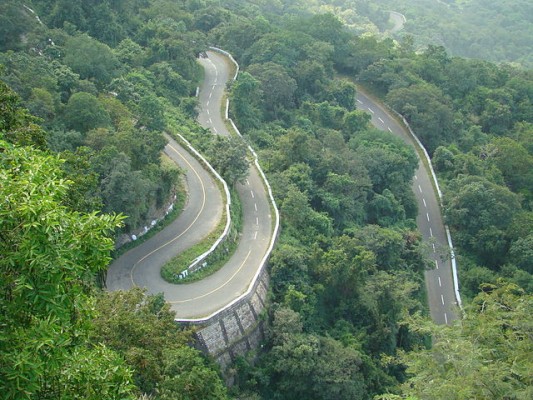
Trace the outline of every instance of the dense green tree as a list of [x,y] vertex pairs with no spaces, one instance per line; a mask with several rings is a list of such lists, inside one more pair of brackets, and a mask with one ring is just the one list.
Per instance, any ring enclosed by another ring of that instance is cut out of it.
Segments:
[[512,284],[485,285],[483,290],[466,310],[465,318],[459,324],[450,326],[442,325],[437,326],[419,319],[411,320],[409,324],[412,329],[431,336],[434,344],[431,349],[421,348],[410,353],[403,354],[400,358],[406,365],[410,377],[402,386],[402,394],[414,396],[419,399],[461,399],[465,398],[518,399],[527,399],[531,397],[533,384],[530,372],[533,367],[530,355],[533,350],[533,345],[529,334],[533,328],[530,315],[533,307],[533,298]]
[[268,390],[273,397],[328,399],[333,396],[337,399],[363,399],[366,395],[364,380],[360,371],[361,359],[358,352],[344,346],[339,342],[331,338],[303,333],[299,315],[289,309],[281,309],[275,311],[273,325],[271,329],[274,345],[268,355],[267,366],[270,378],[276,385]]
[[309,244],[313,243],[317,236],[321,235],[328,238],[332,233],[332,221],[330,217],[324,213],[313,210],[309,204],[308,196],[294,187],[283,188],[286,192],[286,197],[280,207],[281,214],[283,223],[286,224],[288,231],[294,234],[297,232],[305,232],[305,235],[297,235],[301,241]]
[[447,103],[447,99],[443,95],[440,89],[433,85],[427,84],[415,85],[405,88],[392,89],[387,95],[387,99],[396,111],[400,112],[405,117],[426,147],[431,154],[439,145],[448,141],[452,135],[453,131],[453,113],[451,108]]
[[367,170],[375,192],[382,193],[385,189],[389,189],[393,194],[398,195],[406,185],[412,180],[415,170],[418,165],[418,159],[413,149],[406,145],[399,139],[386,132],[374,130],[368,130],[352,137],[349,143],[350,148],[356,150]]
[[39,88],[34,88],[30,97],[27,103],[28,110],[34,115],[41,118],[46,121],[50,121],[55,115],[56,109],[56,102],[53,95],[45,89]]
[[96,308],[98,315],[95,321],[95,329],[91,339],[96,342],[102,342],[123,356],[127,364],[134,368],[134,379],[140,391],[146,394],[157,394],[157,399],[227,399],[225,387],[213,366],[208,363],[198,350],[187,347],[192,339],[190,331],[182,330],[174,320],[175,313],[170,310],[162,295],[146,295],[139,287],[128,291],[121,291],[101,294],[97,299]]
[[119,63],[116,57],[108,46],[98,41],[87,35],[80,35],[69,38],[65,44],[65,52],[64,63],[74,71],[80,75],[81,79],[92,79],[100,86],[109,83],[116,74]]
[[150,130],[161,131],[165,129],[166,123],[164,113],[164,105],[160,98],[152,94],[150,94],[141,98],[138,109],[139,117],[138,124],[140,127],[144,127]]
[[4,295],[0,302],[1,316],[0,350],[2,361],[0,388],[6,398],[19,399],[35,397],[59,397],[98,399],[104,397],[114,399],[131,398],[130,372],[114,352],[87,344],[93,307],[90,295],[95,274],[106,268],[113,243],[109,235],[120,223],[121,218],[107,215],[81,214],[71,211],[61,204],[68,187],[60,167],[60,160],[27,147],[17,147],[2,141],[0,146],[3,156],[0,161],[1,197],[5,200],[0,210],[2,224],[0,269],[2,270],[1,290]]
[[208,365],[205,359],[200,355],[198,351],[186,346],[182,346],[181,348],[170,351],[165,355],[164,363],[165,367],[163,380],[158,386],[158,399],[165,400],[223,400],[228,399],[227,390],[223,382],[213,367]]
[[262,112],[260,108],[260,104],[262,99],[262,91],[260,87],[260,82],[247,72],[244,72],[239,75],[237,82],[233,84],[231,91],[232,104],[231,102],[231,111],[235,116],[239,127],[245,131],[258,127],[259,123],[262,119]]
[[110,125],[111,121],[109,115],[104,107],[96,97],[89,93],[79,92],[73,94],[69,99],[63,114],[63,119],[67,129],[71,129],[76,130],[82,133],[87,133],[89,130],[100,127],[106,127]]
[[247,148],[242,138],[235,136],[225,137],[217,136],[208,149],[210,156],[211,163],[214,167],[230,185],[234,185],[238,182],[242,182],[248,176],[249,164],[247,157]]
[[261,90],[263,94],[263,106],[265,111],[272,117],[277,118],[281,111],[294,107],[294,97],[297,87],[296,81],[289,75],[285,68],[280,65],[273,62],[268,62],[264,64],[257,64],[251,65],[248,71],[257,79],[261,82]]
[[0,81],[0,138],[9,142],[25,146],[34,146],[42,149],[46,148],[46,133],[41,127],[37,125],[38,120],[33,116],[29,114],[27,110],[21,107],[20,99],[4,82]]
[[525,148],[520,144],[512,139],[504,137],[495,139],[491,144],[495,147],[493,155],[490,161],[493,161],[501,172],[508,187],[515,192],[522,193],[530,198],[533,194],[531,193],[533,186],[533,155],[529,154]]
[[445,215],[448,222],[453,229],[457,230],[455,236],[459,245],[470,250],[488,265],[497,265],[505,255],[507,248],[507,238],[505,233],[515,213],[519,212],[521,208],[518,196],[511,192],[506,188],[490,182],[483,178],[475,177],[460,177],[453,181],[450,191],[445,197]]

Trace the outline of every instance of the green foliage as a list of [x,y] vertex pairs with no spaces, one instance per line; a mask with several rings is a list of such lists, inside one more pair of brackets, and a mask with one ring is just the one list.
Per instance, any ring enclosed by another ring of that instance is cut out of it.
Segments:
[[65,50],[66,54],[63,62],[74,71],[80,75],[81,79],[92,79],[99,85],[108,84],[117,72],[118,61],[110,48],[106,45],[94,39],[87,35],[81,35],[69,38],[65,44]]
[[463,177],[455,180],[445,200],[446,202],[445,208],[446,218],[452,229],[458,230],[456,238],[459,245],[472,251],[483,262],[493,266],[499,264],[505,255],[507,244],[506,231],[515,213],[521,209],[518,197],[506,188],[492,183],[483,178],[471,177]]
[[202,356],[200,352],[187,346],[191,339],[191,332],[180,328],[174,320],[175,313],[170,310],[169,304],[165,302],[162,295],[146,295],[139,287],[126,292],[102,293],[97,299],[96,308],[98,315],[94,321],[95,328],[91,339],[95,342],[102,342],[123,356],[127,364],[134,369],[134,380],[141,393],[156,395],[158,399],[227,399],[225,388],[217,372]]
[[32,145],[42,149],[45,148],[46,134],[37,124],[38,120],[27,112],[28,111],[20,107],[20,98],[0,80],[0,138],[12,143],[25,146]]
[[420,348],[413,352],[403,354],[400,358],[407,366],[407,371],[411,376],[402,386],[402,393],[421,399],[448,399],[481,398],[504,399],[510,398],[527,399],[532,396],[532,381],[530,372],[533,367],[530,355],[533,350],[530,334],[532,328],[530,315],[533,307],[533,296],[525,294],[517,286],[506,284],[486,285],[467,310],[465,318],[459,324],[452,326],[437,326],[419,319],[409,320],[410,328],[433,337],[433,347],[429,349]]
[[249,163],[247,156],[247,148],[242,138],[235,136],[228,137],[228,138],[218,136],[210,144],[207,154],[209,155],[211,164],[222,176],[229,185],[234,185],[238,182],[243,182],[248,175]]
[[103,106],[95,96],[89,93],[79,92],[72,95],[69,99],[64,112],[63,119],[67,128],[78,131],[82,133],[86,133],[90,130],[100,127],[107,127],[111,123],[109,115]]
[[[1,388],[6,398],[23,398],[57,392],[67,394],[73,398],[99,398],[103,395],[112,398],[125,398],[131,391],[129,371],[114,353],[106,349],[87,346],[86,340],[93,309],[90,295],[94,276],[108,265],[113,242],[108,235],[120,224],[121,218],[116,216],[76,213],[60,204],[67,192],[68,184],[63,178],[59,159],[26,147],[16,147],[3,141],[0,145],[2,151],[0,175],[3,183],[0,195],[4,200],[0,213],[2,232],[0,243],[3,299],[1,303],[1,319],[0,350],[3,362]],[[85,362],[84,368],[74,367],[76,360]],[[85,373],[92,370],[104,372],[94,375]],[[91,392],[86,391],[86,387],[91,387]]]
[[482,0],[455,1],[437,2],[426,0],[407,1],[403,0],[381,0],[377,2],[382,10],[396,10],[406,14],[407,22],[401,35],[412,35],[417,46],[425,46],[429,44],[439,44],[444,46],[457,56],[489,60],[495,62],[508,62],[521,63],[526,67],[531,67],[531,43],[524,39],[531,36],[531,26],[527,19],[532,10],[529,2],[520,0],[516,1],[503,0],[496,3],[486,2]]
[[345,347],[339,342],[331,338],[317,335],[305,335],[302,331],[302,325],[298,314],[289,309],[279,308],[275,313],[271,333],[273,346],[269,353],[266,362],[270,380],[277,384],[273,387],[268,388],[269,396],[276,398],[303,398],[326,399],[333,397],[337,399],[363,399],[367,396],[360,370],[361,360],[359,353],[353,349]]

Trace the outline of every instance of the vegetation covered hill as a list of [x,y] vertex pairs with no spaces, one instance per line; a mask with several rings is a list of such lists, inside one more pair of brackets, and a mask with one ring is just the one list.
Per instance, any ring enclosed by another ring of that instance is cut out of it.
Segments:
[[[189,332],[179,331],[161,297],[146,297],[140,292],[107,295],[96,290],[93,276],[104,269],[112,242],[105,238],[120,219],[100,212],[125,212],[129,229],[135,227],[172,194],[175,173],[159,161],[164,129],[178,129],[208,147],[211,140],[191,121],[195,114],[194,88],[201,75],[194,57],[211,42],[232,51],[244,71],[231,88],[233,118],[259,153],[282,213],[283,231],[271,260],[272,299],[268,337],[254,367],[240,359],[235,395],[241,398],[368,399],[384,393],[413,395],[419,398],[484,397],[489,389],[493,398],[526,398],[530,393],[529,360],[517,356],[530,353],[533,227],[532,195],[533,183],[533,79],[529,70],[454,57],[437,44],[417,53],[409,39],[398,44],[346,28],[333,14],[315,14],[306,1],[191,0],[180,2],[161,0],[84,1],[42,0],[21,7],[18,1],[3,1],[0,15],[9,17],[9,24],[2,24],[1,77],[19,96],[2,84],[0,117],[2,194],[1,266],[2,282],[0,354],[5,361],[0,372],[2,389],[11,398],[129,398],[145,393],[156,398],[226,398],[226,391],[213,367],[185,344],[192,342]],[[355,108],[356,81],[364,84],[404,115],[429,149],[445,193],[445,214],[458,248],[461,288],[469,306],[464,324],[435,331],[413,316],[425,313],[423,273],[427,256],[414,220],[417,210],[409,187],[417,161],[413,150],[388,133],[371,128],[368,115]],[[487,359],[498,364],[462,380],[461,368],[487,365]],[[430,348],[431,338],[447,337]],[[492,376],[489,388],[478,386]]]
[[431,45],[444,46],[452,55],[501,63],[509,62],[530,69],[533,65],[533,19],[533,6],[529,0],[500,0],[496,1],[478,0],[333,0],[315,0],[308,2],[314,11],[331,11],[358,33],[371,32],[375,34],[386,32],[391,26],[389,19],[390,11],[400,12],[407,18],[402,30],[395,34],[396,38],[402,40],[406,38],[412,39],[419,50]]

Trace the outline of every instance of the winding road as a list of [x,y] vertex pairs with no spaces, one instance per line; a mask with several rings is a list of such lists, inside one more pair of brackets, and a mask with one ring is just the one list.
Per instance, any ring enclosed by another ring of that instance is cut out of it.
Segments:
[[395,11],[390,11],[389,14],[389,20],[392,21],[393,25],[387,32],[387,33],[392,34],[394,34],[398,32],[403,29],[405,22],[406,24],[406,19],[405,15]]
[[[199,163],[174,141],[170,139],[165,151],[177,164],[187,171],[188,201],[184,211],[173,223],[144,243],[124,254],[110,266],[107,278],[107,289],[112,290],[122,290],[137,286],[146,288],[149,293],[158,293],[162,292],[176,314],[176,320],[193,320],[208,317],[227,305],[246,291],[255,275],[270,244],[272,233],[272,219],[266,190],[256,168],[251,166],[246,183],[235,186],[242,202],[243,216],[242,233],[237,249],[225,265],[215,273],[198,282],[176,285],[164,281],[160,275],[160,268],[171,258],[204,238],[218,223],[222,215],[222,197],[212,178]],[[216,134],[229,135],[221,115],[223,95],[231,68],[224,56],[213,52],[207,52],[208,57],[200,60],[205,69],[205,78],[199,93],[200,110],[198,119],[201,125]]]
[[[434,263],[434,268],[425,272],[426,287],[430,312],[433,321],[439,324],[449,324],[458,318],[456,301],[454,291],[451,263],[448,256],[449,250],[445,228],[443,222],[438,199],[433,188],[430,176],[423,163],[419,161],[419,165],[415,175],[412,188],[417,200],[419,212],[417,218],[417,224],[424,240],[428,245],[431,259]],[[390,132],[404,140],[409,146],[416,146],[410,135],[400,123],[384,108],[367,94],[358,87],[357,96],[357,107],[361,110],[369,112],[371,116],[371,122],[376,128]]]

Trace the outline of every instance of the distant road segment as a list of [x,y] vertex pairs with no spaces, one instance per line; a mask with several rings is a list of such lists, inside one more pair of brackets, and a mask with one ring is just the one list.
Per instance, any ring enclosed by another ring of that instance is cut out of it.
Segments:
[[[449,324],[458,317],[458,310],[454,290],[451,261],[444,255],[449,255],[449,247],[438,198],[433,187],[430,175],[421,161],[414,177],[412,188],[417,200],[419,211],[417,219],[417,224],[424,240],[428,244],[431,258],[434,264],[433,268],[425,273],[426,286],[431,317],[437,324]],[[406,143],[411,146],[415,145],[410,135],[400,123],[383,107],[374,99],[359,89],[357,93],[357,105],[358,109],[369,112],[371,116],[371,122],[376,128],[390,132],[399,137]]]

